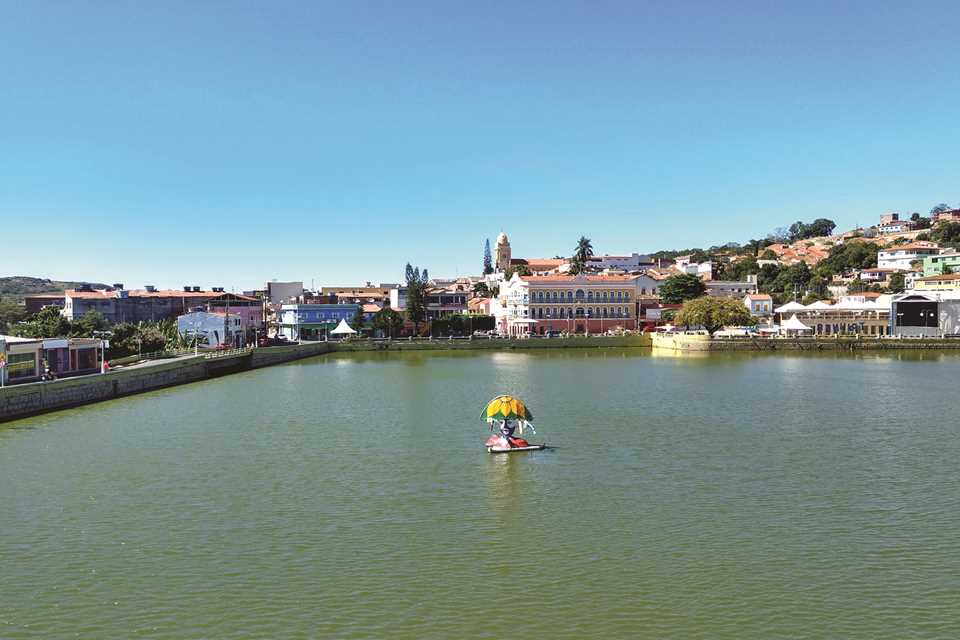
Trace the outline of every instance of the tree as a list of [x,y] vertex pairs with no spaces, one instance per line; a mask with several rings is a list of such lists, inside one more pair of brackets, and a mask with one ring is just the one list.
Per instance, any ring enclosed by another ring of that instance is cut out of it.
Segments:
[[690,255],[689,259],[690,263],[697,264],[708,262],[712,259],[709,254],[701,249],[695,249]]
[[494,270],[493,265],[491,249],[489,239],[488,237],[485,241],[484,249],[483,262],[483,274],[486,275],[493,273]]
[[954,222],[941,222],[934,227],[930,234],[930,239],[943,245],[948,245],[952,246],[956,244],[960,243],[960,223]]
[[486,282],[478,282],[473,285],[472,289],[474,294],[479,297],[490,297],[490,290]]
[[788,231],[788,235],[791,242],[795,242],[799,240],[830,235],[836,226],[832,220],[822,218],[818,218],[808,225],[799,220],[791,226]]
[[895,273],[890,276],[888,286],[889,290],[893,293],[902,293],[905,289],[905,277],[903,273]]
[[13,325],[24,320],[28,316],[25,305],[10,303],[0,303],[0,334],[8,333]]
[[666,279],[660,287],[659,290],[661,302],[668,304],[678,304],[683,303],[688,300],[702,296],[706,290],[706,285],[698,277],[691,274],[680,274]]
[[856,242],[852,242],[832,247],[827,257],[818,264],[818,269],[825,270],[828,275],[840,274],[851,269],[873,268],[877,266],[877,255],[880,247],[874,243]]
[[588,260],[594,253],[591,240],[581,235],[577,243],[574,254],[571,260],[571,264],[570,273],[577,274],[583,272],[586,268]]
[[931,219],[928,217],[922,217],[918,212],[914,212],[910,217],[910,220],[914,222],[914,229],[926,229],[930,228],[931,224]]
[[765,260],[778,260],[777,254],[773,251],[767,248],[760,257],[760,259]]
[[808,225],[806,230],[807,232],[806,238],[828,236],[832,234],[836,226],[836,224],[831,220],[823,218],[818,218]]
[[406,310],[408,318],[414,325],[414,333],[419,335],[419,326],[426,318],[426,308],[427,290],[429,279],[427,270],[420,271],[419,267],[414,267],[408,262],[405,269],[405,274],[407,293]]
[[385,335],[389,337],[394,337],[403,328],[403,319],[400,313],[388,307],[383,307],[374,317],[372,323],[374,328],[380,331]]
[[930,215],[933,216],[937,214],[951,210],[951,208],[948,204],[944,203],[940,203],[932,208],[930,211]]
[[363,328],[364,324],[364,315],[362,305],[358,305],[354,315],[350,323],[351,328],[360,333]]
[[704,296],[685,302],[676,319],[678,324],[686,326],[702,326],[711,336],[718,330],[726,326],[752,326],[757,323],[741,300],[729,298],[719,298]]
[[30,338],[43,338],[68,337],[71,332],[71,324],[61,313],[60,308],[53,306],[48,306],[22,322],[15,325],[11,328],[11,333],[16,336]]
[[532,275],[529,266],[525,264],[518,264],[514,270],[514,272],[521,276],[528,276]]
[[94,332],[107,330],[110,326],[102,314],[91,308],[72,324],[70,332],[73,337],[93,337]]

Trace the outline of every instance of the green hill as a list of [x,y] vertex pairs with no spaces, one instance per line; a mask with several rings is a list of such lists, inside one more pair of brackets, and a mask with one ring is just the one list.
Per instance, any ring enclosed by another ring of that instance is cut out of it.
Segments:
[[66,289],[71,289],[86,284],[96,288],[106,288],[107,284],[78,281],[61,281],[23,276],[10,276],[8,277],[0,277],[0,301],[21,303],[26,295],[45,293],[61,293]]

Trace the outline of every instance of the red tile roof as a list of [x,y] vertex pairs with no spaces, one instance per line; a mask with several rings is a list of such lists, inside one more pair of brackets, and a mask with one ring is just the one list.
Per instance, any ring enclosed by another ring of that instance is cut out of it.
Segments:
[[[133,298],[218,298],[222,296],[231,296],[231,299],[256,302],[257,298],[224,292],[202,291],[160,290],[151,292],[144,290],[127,290],[127,296]],[[118,291],[99,290],[89,291],[80,291],[69,289],[64,292],[68,297],[79,299],[107,299],[118,298]]]
[[960,273],[953,273],[949,274],[945,274],[929,276],[917,278],[915,281],[933,282],[944,281],[949,281],[960,280]]
[[561,275],[552,275],[550,276],[521,276],[522,280],[532,283],[573,283],[586,281],[588,283],[631,283],[639,276],[629,275],[593,275],[583,276]]

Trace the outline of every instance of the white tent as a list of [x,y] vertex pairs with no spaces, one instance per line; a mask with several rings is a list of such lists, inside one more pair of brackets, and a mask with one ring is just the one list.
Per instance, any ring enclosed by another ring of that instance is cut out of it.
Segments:
[[793,301],[774,309],[775,313],[788,313],[807,310],[807,306],[797,302]]
[[806,307],[807,310],[827,310],[835,308],[834,305],[829,304],[823,301],[819,300],[811,304]]
[[330,335],[345,335],[356,334],[357,332],[349,326],[345,320],[341,318],[341,320],[337,327],[331,331],[330,330]]
[[781,325],[781,331],[788,334],[792,332],[796,334],[803,332],[811,331],[813,330],[799,320],[795,313],[792,317]]

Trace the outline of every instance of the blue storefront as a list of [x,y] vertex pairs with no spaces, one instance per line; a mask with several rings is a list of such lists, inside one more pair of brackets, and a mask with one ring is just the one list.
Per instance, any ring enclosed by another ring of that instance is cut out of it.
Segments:
[[281,306],[278,322],[280,335],[290,340],[323,340],[329,331],[336,327],[341,320],[352,321],[361,305],[355,304],[293,304]]

